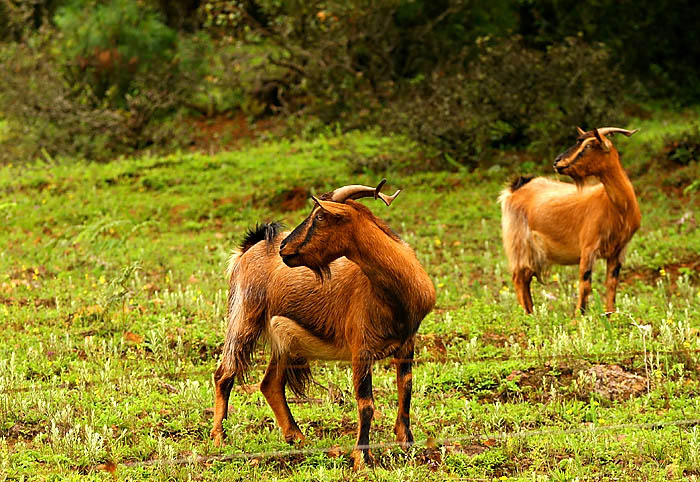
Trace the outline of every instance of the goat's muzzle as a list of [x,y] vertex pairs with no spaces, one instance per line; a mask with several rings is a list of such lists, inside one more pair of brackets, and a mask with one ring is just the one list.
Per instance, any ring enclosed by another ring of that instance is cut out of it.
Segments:
[[302,266],[299,260],[299,253],[291,249],[287,248],[287,239],[284,239],[280,245],[279,253],[281,258],[285,265],[289,267],[295,267]]
[[569,167],[569,165],[563,166],[561,164],[562,161],[565,156],[565,153],[562,153],[555,158],[553,165],[554,170],[559,174],[563,174],[564,170]]
[[295,262],[295,258],[298,258],[298,254],[289,249],[286,249],[287,245],[287,239],[284,239],[281,243],[279,253],[283,261],[287,266],[292,267],[300,266],[301,265]]

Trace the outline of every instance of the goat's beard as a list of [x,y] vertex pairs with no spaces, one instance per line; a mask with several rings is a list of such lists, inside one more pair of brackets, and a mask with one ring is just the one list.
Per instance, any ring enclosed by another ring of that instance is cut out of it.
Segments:
[[583,177],[578,175],[574,173],[566,173],[573,181],[579,191],[584,187],[586,181],[586,177]]
[[320,283],[324,283],[326,279],[327,280],[331,278],[331,269],[329,264],[322,266],[308,267],[313,271],[317,279]]

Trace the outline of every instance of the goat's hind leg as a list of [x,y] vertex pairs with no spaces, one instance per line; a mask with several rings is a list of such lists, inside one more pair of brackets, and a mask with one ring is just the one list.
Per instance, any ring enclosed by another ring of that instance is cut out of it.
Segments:
[[277,355],[273,355],[268,366],[265,374],[260,386],[260,389],[274,413],[277,423],[280,427],[286,442],[291,443],[304,440],[304,436],[293,417],[290,410],[286,399],[285,388],[287,381],[286,376],[286,364],[288,361],[285,357],[282,362],[278,359]]
[[608,316],[615,311],[615,304],[616,292],[619,279],[619,275],[621,267],[620,256],[615,256],[607,259],[606,286],[606,313]]
[[533,304],[530,287],[532,279],[535,274],[534,271],[526,267],[514,271],[512,276],[515,287],[517,297],[519,302],[527,314],[531,314],[533,310]]
[[410,409],[412,390],[412,367],[414,355],[414,348],[415,338],[411,337],[399,350],[395,355],[393,362],[396,366],[398,402],[398,412],[394,430],[397,442],[405,449],[409,448],[413,444],[414,440],[410,428]]
[[595,257],[591,249],[582,253],[580,260],[579,269],[580,280],[579,285],[579,299],[577,305],[577,310],[583,315],[585,314],[587,306],[587,299],[592,290],[592,272],[595,261]]
[[356,446],[353,450],[352,454],[354,471],[362,468],[367,464],[373,464],[374,460],[369,448],[369,433],[374,413],[374,403],[372,387],[372,355],[365,350],[361,350],[357,353],[353,353],[352,359],[353,381],[359,416]]
[[217,369],[214,375],[215,393],[215,401],[213,427],[210,433],[210,437],[214,440],[214,445],[218,446],[222,445],[224,436],[223,429],[223,419],[227,418],[228,408],[228,404],[230,393],[234,383],[234,374],[225,368],[223,361]]
[[210,435],[215,445],[220,446],[223,442],[224,435],[223,426],[223,421],[227,416],[230,393],[236,378],[243,378],[247,372],[250,364],[250,359],[262,330],[261,317],[259,313],[245,318],[234,317],[229,323],[223,349],[222,360],[214,375],[215,393],[215,400],[213,426]]

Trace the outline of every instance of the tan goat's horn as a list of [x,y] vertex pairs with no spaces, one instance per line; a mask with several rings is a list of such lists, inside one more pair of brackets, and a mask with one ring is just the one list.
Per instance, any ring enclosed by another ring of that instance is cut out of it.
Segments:
[[348,185],[334,190],[330,198],[330,201],[342,203],[349,199],[357,199],[367,197],[372,197],[381,199],[388,207],[400,192],[398,189],[391,197],[379,192],[380,190],[386,182],[386,179],[382,179],[376,188],[362,185]]
[[635,129],[631,131],[625,129],[614,127],[603,127],[597,129],[599,134],[604,136],[610,134],[617,133],[621,133],[628,137],[639,131],[639,129]]

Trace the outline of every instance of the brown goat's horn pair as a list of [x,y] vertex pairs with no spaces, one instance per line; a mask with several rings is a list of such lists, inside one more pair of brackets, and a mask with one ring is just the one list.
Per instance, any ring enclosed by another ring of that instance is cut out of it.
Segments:
[[388,207],[401,191],[397,190],[393,195],[388,196],[380,192],[381,189],[386,182],[386,179],[382,179],[376,188],[362,185],[350,185],[338,188],[332,192],[330,200],[334,202],[342,203],[349,199],[357,199],[367,197],[372,197],[381,199]]
[[621,133],[628,137],[639,131],[639,128],[631,131],[625,129],[614,127],[603,127],[597,129],[599,135],[606,135],[614,133]]
[[[598,134],[604,136],[610,134],[617,133],[621,133],[629,137],[640,130],[636,129],[631,131],[625,129],[614,127],[603,127],[593,130],[597,130]],[[577,126],[576,128],[578,132],[582,136],[586,134],[586,131]]]

